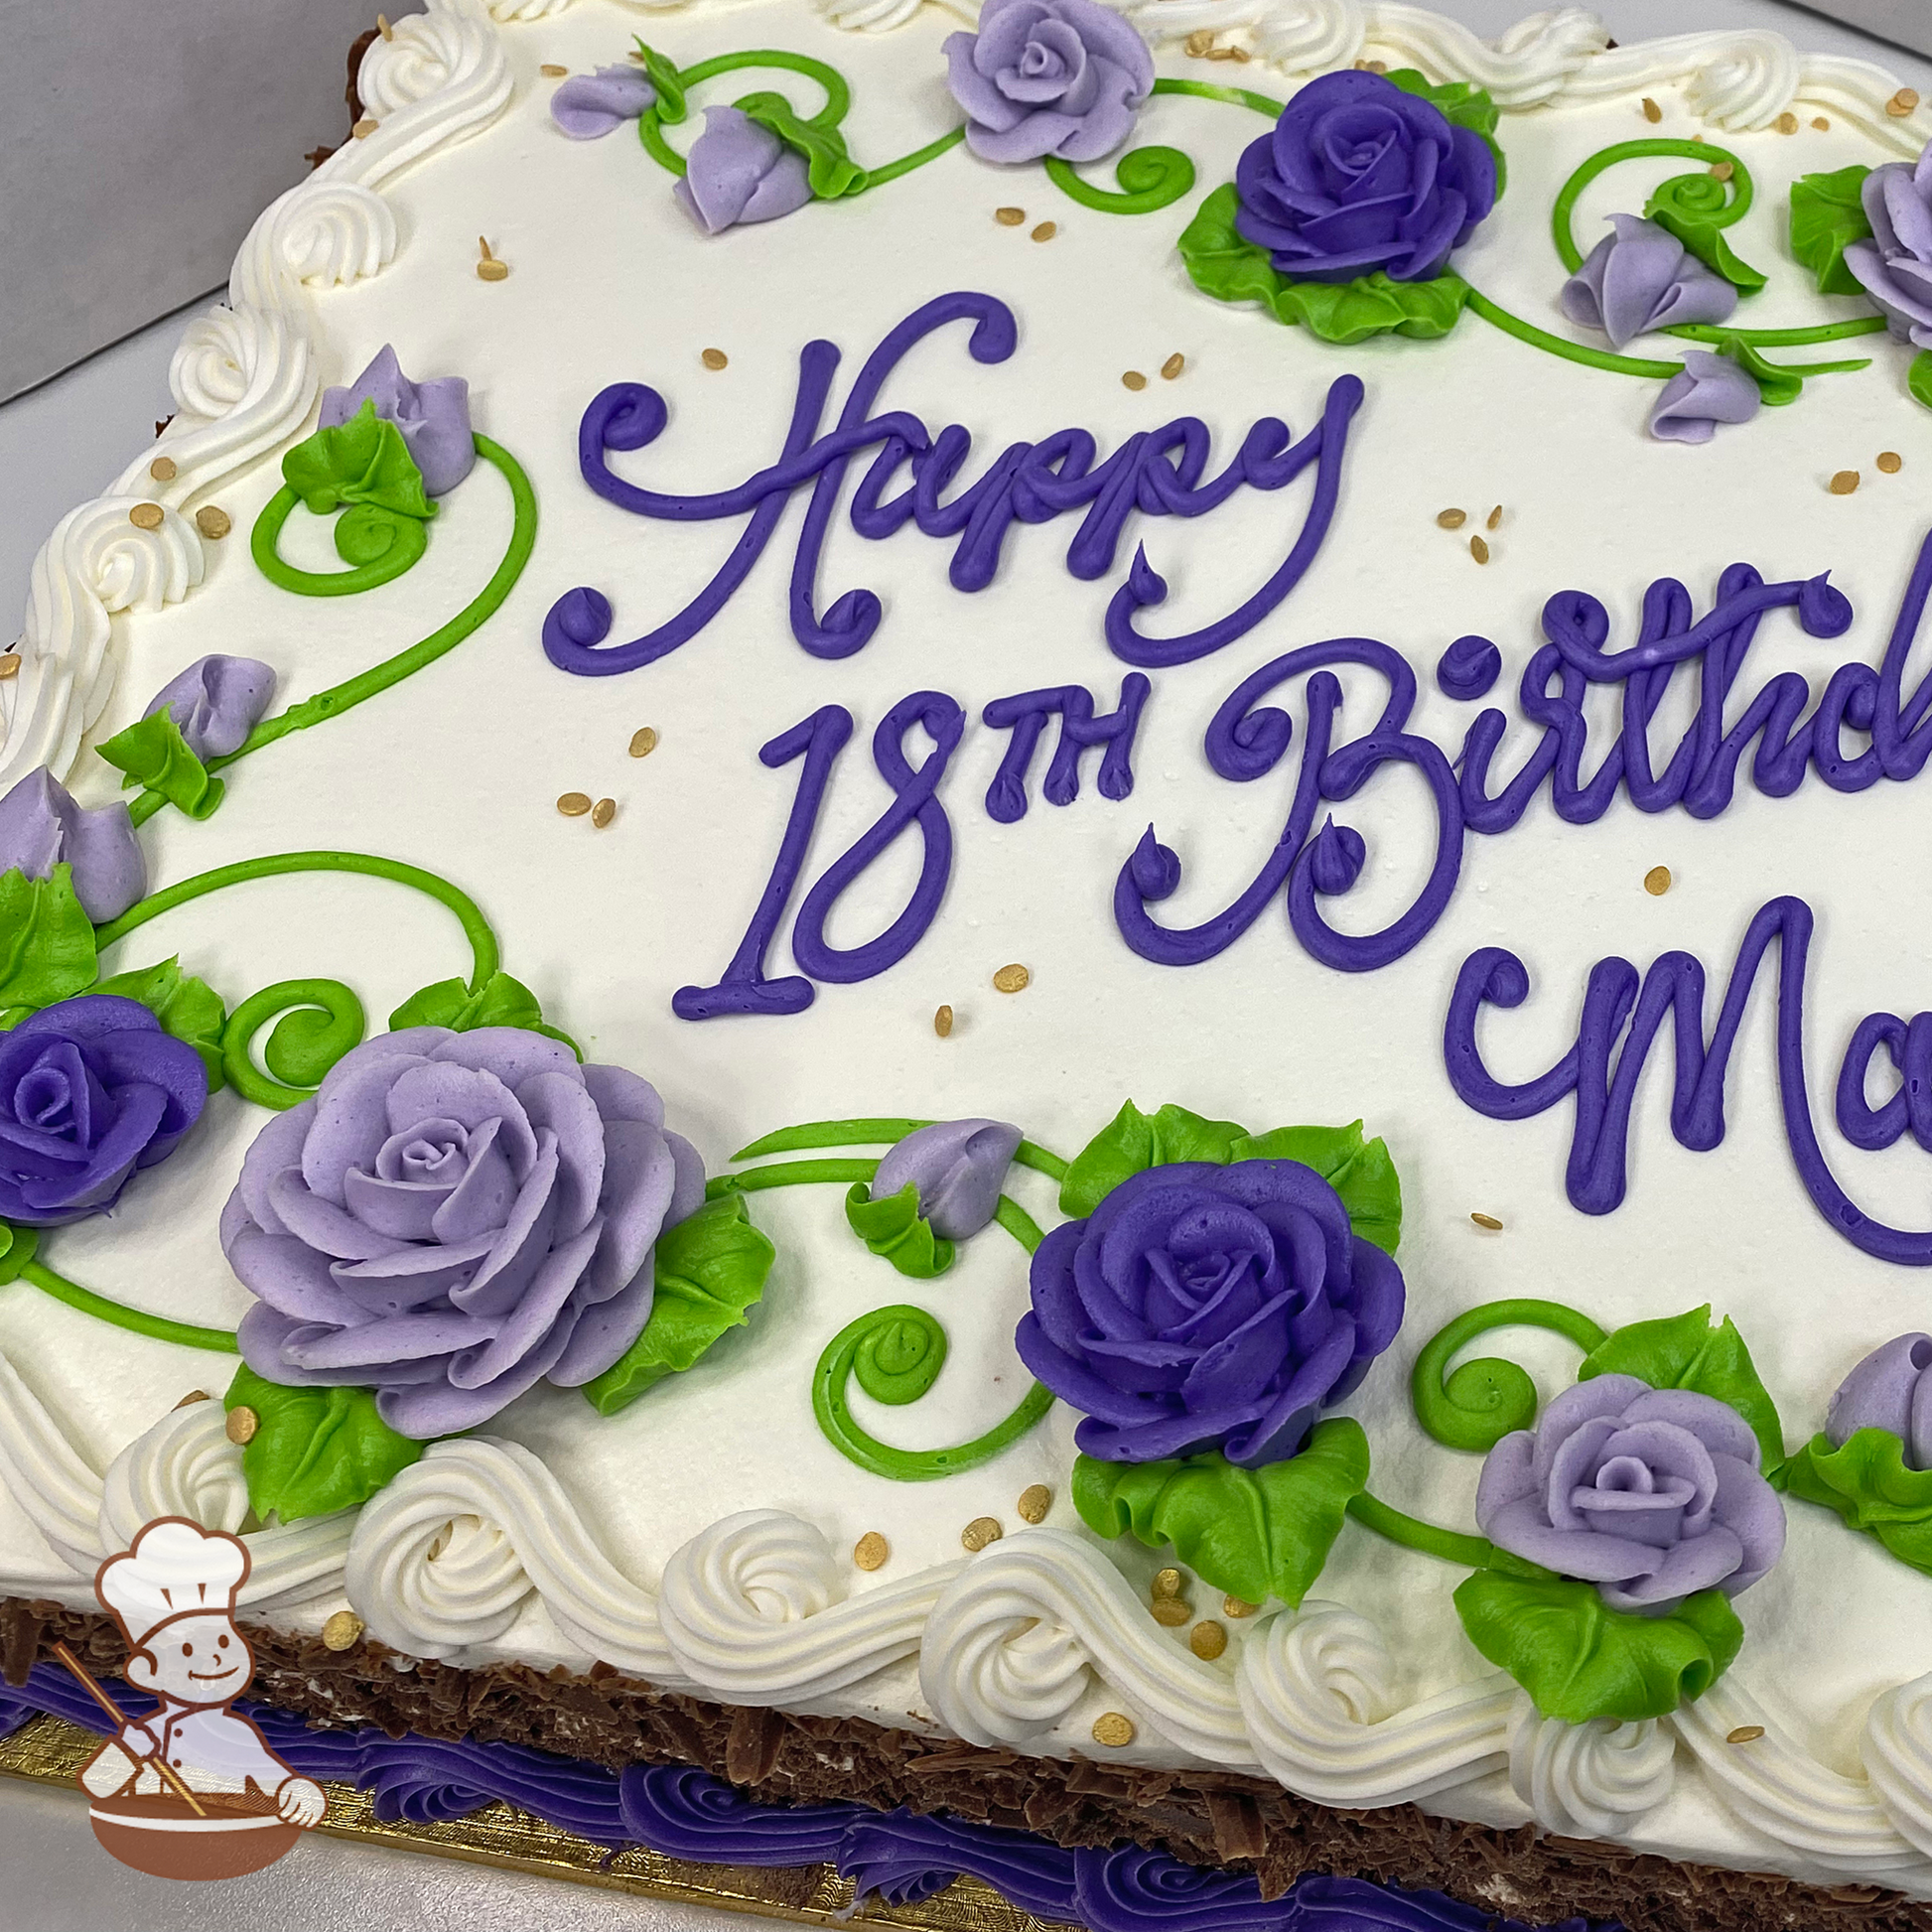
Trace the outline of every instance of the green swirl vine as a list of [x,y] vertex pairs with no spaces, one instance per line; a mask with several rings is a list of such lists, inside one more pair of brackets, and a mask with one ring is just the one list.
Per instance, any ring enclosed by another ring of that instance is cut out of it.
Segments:
[[370,503],[351,504],[338,516],[333,533],[336,550],[351,568],[342,572],[312,572],[290,564],[279,555],[278,544],[284,525],[302,501],[294,487],[284,484],[263,508],[251,530],[250,552],[260,572],[280,588],[305,596],[339,596],[359,594],[395,580],[415,565],[427,551],[427,524],[421,519]]
[[1560,1333],[1588,1355],[1605,1344],[1607,1333],[1587,1315],[1555,1302],[1525,1299],[1496,1301],[1471,1310],[1446,1323],[1419,1353],[1412,1376],[1411,1393],[1418,1422],[1435,1441],[1457,1449],[1486,1452],[1507,1434],[1533,1426],[1539,1404],[1535,1385],[1521,1366],[1500,1357],[1482,1357],[1445,1374],[1452,1357],[1483,1333],[1503,1326],[1533,1326]]

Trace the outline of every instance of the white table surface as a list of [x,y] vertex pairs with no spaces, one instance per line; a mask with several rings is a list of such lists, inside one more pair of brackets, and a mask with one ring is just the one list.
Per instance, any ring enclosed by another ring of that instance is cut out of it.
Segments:
[[[625,1896],[598,1888],[312,1836],[267,1871],[217,1885],[188,1885],[144,1877],[104,1857],[93,1842],[81,1796],[0,1780],[0,1923],[10,1932],[575,1932],[579,1927],[618,1932],[775,1932],[779,1922]],[[17,629],[34,554],[59,517],[120,471],[172,407],[167,386],[168,361],[190,309],[157,323],[39,389],[0,407],[0,638]],[[1932,64],[1774,0],[1598,0],[1595,9],[1620,41],[1725,26],[1775,27],[1807,47],[1877,60],[1932,94]],[[1439,9],[1485,34],[1497,34],[1527,11],[1531,0],[1434,0]]]

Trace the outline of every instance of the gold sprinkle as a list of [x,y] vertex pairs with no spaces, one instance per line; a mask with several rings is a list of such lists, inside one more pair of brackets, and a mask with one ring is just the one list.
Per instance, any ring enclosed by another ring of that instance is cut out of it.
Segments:
[[189,1392],[175,1405],[176,1411],[211,1399],[207,1391],[198,1389]]
[[1447,530],[1454,530],[1460,528],[1466,520],[1466,512],[1459,508],[1447,508],[1439,513],[1436,520],[1439,526]]
[[365,139],[376,131],[378,123],[374,118],[365,116],[356,121],[351,128],[351,134],[354,139],[360,140]]
[[1232,47],[1228,51],[1229,58],[1235,62],[1244,64],[1249,62],[1252,58],[1251,54],[1245,49],[1237,45]]
[[598,800],[591,812],[592,824],[598,829],[606,829],[616,816],[617,806],[615,799],[608,796]]
[[1215,47],[1208,52],[1205,57],[1209,62],[1226,63],[1241,58],[1233,47]]
[[1645,96],[1641,101],[1641,110],[1645,119],[1652,124],[1660,123],[1663,117],[1662,109],[1654,98]]
[[17,648],[10,647],[6,652],[0,654],[0,682],[16,677],[19,673],[22,661]]
[[1222,1607],[1224,1615],[1238,1620],[1256,1614],[1259,1606],[1232,1594],[1224,1596]]
[[1876,467],[1881,473],[1889,475],[1898,473],[1902,466],[1902,459],[1897,453],[1888,451],[1879,454],[1875,461]]
[[1205,56],[1214,44],[1214,35],[1210,30],[1198,29],[1188,34],[1183,44],[1183,50],[1187,55],[1197,58]]
[[728,357],[725,351],[715,347],[708,347],[701,351],[700,359],[705,367],[714,371],[722,370],[728,366]]
[[1157,1622],[1165,1627],[1177,1627],[1190,1621],[1192,1613],[1188,1605],[1176,1597],[1169,1596],[1155,1596],[1150,1603],[1151,1614]]
[[1816,131],[1830,131],[1831,123],[1827,117],[1821,115],[1813,118],[1811,125]]
[[996,990],[1008,994],[1015,994],[1024,989],[1030,984],[1031,976],[1030,970],[1023,964],[1013,963],[1002,967],[995,972],[992,982]]
[[1503,505],[1499,503],[1494,506],[1486,519],[1485,527],[1492,532],[1498,529],[1503,519],[1504,511]]
[[259,1417],[253,1409],[244,1405],[239,1405],[226,1412],[225,1435],[231,1443],[244,1446],[253,1440],[259,1428]]
[[1920,97],[1917,91],[1909,87],[1902,87],[1885,102],[1885,113],[1894,118],[1901,118],[1912,113],[1920,103]]
[[1504,1224],[1498,1217],[1481,1211],[1471,1211],[1470,1218],[1475,1225],[1489,1231],[1502,1231]]
[[1357,59],[1354,64],[1355,69],[1378,73],[1386,73],[1388,70],[1386,63],[1370,59]]
[[1138,392],[1145,389],[1147,385],[1147,377],[1143,372],[1131,369],[1123,373],[1121,380],[1124,387],[1131,391]]
[[593,802],[587,793],[579,791],[569,791],[559,796],[556,802],[558,811],[569,818],[583,816],[592,810]]
[[1227,1632],[1220,1622],[1209,1619],[1197,1623],[1189,1633],[1189,1646],[1195,1656],[1210,1662],[1220,1657],[1227,1648]]
[[658,735],[654,727],[646,726],[634,732],[628,744],[628,755],[634,759],[640,759],[649,755],[658,745]]
[[219,540],[229,534],[232,527],[231,517],[216,505],[207,505],[198,510],[195,517],[197,528],[204,537],[209,540]]
[[174,480],[178,473],[177,465],[171,457],[163,455],[155,458],[149,466],[149,474],[155,481],[165,483]]
[[1176,1568],[1169,1567],[1157,1572],[1150,1585],[1150,1593],[1155,1598],[1178,1596],[1183,1585],[1182,1573]]
[[1839,495],[1849,495],[1857,490],[1861,480],[1859,471],[1846,470],[1833,474],[1828,486],[1831,493]]
[[349,1650],[361,1637],[365,1627],[362,1619],[351,1610],[344,1609],[332,1614],[323,1625],[322,1638],[325,1647],[335,1653]]
[[1025,221],[1025,210],[1018,207],[1006,206],[995,209],[995,218],[998,223],[1007,226],[1019,226]]
[[1746,1725],[1735,1727],[1726,1733],[1725,1742],[1734,1745],[1752,1742],[1765,1735],[1765,1727],[1757,1725]]
[[476,269],[479,278],[490,282],[497,282],[506,278],[509,271],[507,265],[494,257],[485,238],[479,235],[481,258]]
[[1164,379],[1173,380],[1181,374],[1185,365],[1184,355],[1179,351],[1175,351],[1167,358],[1162,365],[1160,373]]
[[853,1560],[858,1569],[868,1573],[878,1571],[887,1561],[890,1553],[887,1539],[876,1530],[863,1534],[854,1547]]
[[1003,1527],[997,1518],[983,1516],[968,1523],[961,1534],[961,1544],[967,1551],[977,1553],[1003,1537]]
[[954,1020],[953,1010],[949,1004],[943,1004],[936,1009],[933,1019],[933,1030],[938,1037],[947,1038],[953,1030]]
[[1091,1734],[1095,1742],[1111,1748],[1125,1747],[1134,1741],[1136,1731],[1132,1721],[1123,1714],[1111,1712],[1103,1715],[1093,1723]]
[[1646,893],[1654,897],[1661,897],[1669,891],[1673,882],[1671,873],[1668,867],[1660,865],[1649,870],[1644,877],[1643,884]]
[[1035,226],[1031,232],[1031,239],[1036,242],[1045,242],[1053,238],[1057,231],[1056,223],[1048,219]]
[[646,65],[646,57],[640,49],[633,49],[626,52],[625,59],[633,64]]
[[1721,182],[1728,182],[1734,174],[1734,165],[1727,161],[1721,161],[1712,165],[1708,172],[1712,177]]
[[1800,123],[1795,113],[1787,110],[1779,114],[1774,124],[1779,133],[1788,135],[1797,133]]
[[568,74],[569,70],[565,65],[551,63],[545,63],[540,68],[540,73],[547,77],[562,77]]
[[382,39],[386,42],[393,40],[393,33],[391,25],[385,14],[377,13],[377,26]]
[[134,526],[146,530],[153,530],[161,527],[165,519],[165,514],[161,505],[150,500],[136,503],[129,511],[129,520]]
[[1036,1525],[1044,1520],[1050,1508],[1052,1497],[1047,1485],[1035,1483],[1028,1487],[1019,1498],[1016,1507],[1023,1520],[1030,1524]]
[[1696,143],[1703,143],[1706,138],[1705,134],[1700,130],[1693,133],[1690,137],[1691,142]]
[[1469,548],[1471,556],[1478,565],[1486,565],[1490,558],[1489,546],[1481,535],[1473,535],[1469,540]]

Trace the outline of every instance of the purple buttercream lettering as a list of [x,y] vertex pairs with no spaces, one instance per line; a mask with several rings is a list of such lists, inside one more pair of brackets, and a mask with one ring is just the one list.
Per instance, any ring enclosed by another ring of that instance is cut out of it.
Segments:
[[1132,749],[1152,682],[1142,673],[1130,671],[1122,682],[1120,702],[1115,712],[1096,717],[1092,694],[1081,685],[1036,690],[991,701],[981,715],[985,725],[1011,732],[1009,745],[985,800],[988,815],[1000,823],[1018,822],[1030,807],[1027,786],[1035,752],[1048,718],[1059,716],[1060,731],[1041,791],[1050,803],[1064,807],[1078,797],[1080,753],[1088,748],[1103,747],[1097,782],[1101,794],[1117,803],[1133,790]]

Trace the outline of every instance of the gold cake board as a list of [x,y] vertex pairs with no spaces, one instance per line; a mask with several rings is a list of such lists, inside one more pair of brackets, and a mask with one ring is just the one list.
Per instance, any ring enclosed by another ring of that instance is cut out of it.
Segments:
[[[853,1921],[924,1932],[1041,1932],[1041,1923],[975,1877],[963,1875],[945,1890],[921,1902],[895,1906],[875,1899],[854,1911],[854,1885],[828,1865],[770,1868],[706,1864],[671,1859],[635,1846],[614,1855],[607,1847],[567,1833],[498,1801],[461,1819],[438,1824],[386,1823],[375,1818],[371,1795],[346,1783],[328,1781],[326,1821],[316,1829],[333,1837],[528,1872],[627,1893],[829,1926]],[[0,1742],[0,1774],[75,1790],[75,1775],[101,1742],[97,1735],[51,1715],[41,1715]]]

